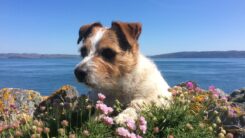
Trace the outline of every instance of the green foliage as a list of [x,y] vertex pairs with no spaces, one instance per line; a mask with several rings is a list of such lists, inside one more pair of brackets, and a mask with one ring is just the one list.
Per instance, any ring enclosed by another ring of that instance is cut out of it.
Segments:
[[[22,137],[30,137],[39,134],[35,136],[47,137],[58,136],[67,137],[73,133],[76,137],[86,138],[84,137],[94,138],[115,137],[115,130],[116,126],[108,126],[103,123],[96,118],[97,113],[93,111],[95,109],[90,107],[90,103],[86,102],[86,99],[80,99],[79,108],[74,112],[69,112],[65,111],[64,113],[60,114],[55,113],[57,109],[48,112],[48,114],[44,115],[33,121],[32,120],[28,122],[20,127],[16,129],[12,128],[7,131],[4,131],[1,135],[1,137],[5,137],[14,136],[17,130],[22,132]],[[209,123],[205,122],[204,118],[204,113],[201,111],[198,113],[193,112],[191,108],[191,103],[187,101],[184,101],[179,98],[175,98],[172,102],[167,108],[159,107],[155,105],[148,106],[143,112],[142,110],[142,115],[146,118],[147,122],[147,131],[144,137],[151,138],[163,138],[172,135],[177,138],[210,138],[215,137],[215,131],[211,131]],[[40,133],[35,129],[40,128],[45,128],[45,127],[49,128],[51,132],[47,133],[43,131]],[[67,120],[69,126],[62,126],[61,121],[63,120]],[[90,116],[93,112],[95,116]],[[64,131],[64,133],[62,135],[60,131]]]
[[[215,137],[215,135],[214,131],[212,131],[208,130],[209,124],[205,123],[205,126],[202,126],[204,120],[203,115],[202,113],[194,113],[190,108],[190,104],[186,103],[184,103],[180,100],[179,99],[175,99],[171,105],[167,108],[157,107],[159,106],[153,105],[148,107],[146,111],[145,109],[142,113],[146,118],[148,123],[148,130],[146,136],[148,138],[155,138],[157,137],[162,138],[171,135],[178,138],[204,138]],[[159,132],[154,131],[157,127],[159,130]]]
[[111,127],[109,127],[100,122],[99,122],[92,120],[88,122],[85,127],[90,133],[89,137],[92,138],[103,138],[112,137],[114,132],[113,128]]
[[[26,122],[22,123],[22,125],[16,127],[12,127],[7,129],[0,134],[0,138],[19,137],[23,138],[30,137],[41,137],[45,138],[54,137],[68,137],[72,134],[77,137],[82,138],[94,138],[111,137],[114,131],[112,126],[108,126],[104,124],[99,120],[95,118],[99,113],[95,113],[95,109],[93,105],[88,101],[87,97],[81,97],[77,100],[78,104],[74,104],[74,102],[64,103],[61,101],[53,105],[47,105],[42,109],[46,109],[38,112],[36,117]],[[22,132],[18,137],[15,132]],[[45,132],[44,128],[49,129],[49,132]],[[65,120],[67,123],[67,125],[61,123]]]

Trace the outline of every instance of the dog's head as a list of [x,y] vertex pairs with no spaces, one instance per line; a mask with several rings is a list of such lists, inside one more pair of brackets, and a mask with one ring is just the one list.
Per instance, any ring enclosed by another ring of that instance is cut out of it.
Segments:
[[111,28],[105,28],[98,22],[82,26],[79,31],[78,45],[80,46],[80,53],[83,58],[81,62],[77,65],[74,72],[78,81],[84,83],[89,86],[93,88],[100,89],[108,89],[117,87],[118,80],[126,74],[132,72],[132,71],[137,63],[138,53],[138,43],[137,41],[140,35],[141,31],[141,24],[139,23],[112,22]]

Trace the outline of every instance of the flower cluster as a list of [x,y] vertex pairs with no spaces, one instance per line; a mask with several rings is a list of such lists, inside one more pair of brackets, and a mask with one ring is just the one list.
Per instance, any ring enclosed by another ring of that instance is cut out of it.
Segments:
[[187,88],[191,90],[192,89],[194,89],[194,84],[191,82],[187,82],[186,85]]
[[209,93],[210,91],[213,97],[214,98],[219,99],[223,99],[221,100],[227,101],[227,96],[226,95],[222,95],[222,93],[225,93],[221,90],[216,88],[216,87],[212,85],[210,86],[209,87]]
[[[125,122],[125,126],[127,127],[120,127],[116,128],[116,133],[119,137],[126,138],[141,138],[143,137],[139,135],[141,134],[145,134],[147,129],[147,122],[143,116],[141,116],[137,121],[133,120],[134,119],[128,118]],[[98,100],[96,105],[96,109],[102,114],[98,115],[100,116],[100,119],[105,125],[110,126],[114,124],[113,118],[109,116],[113,111],[113,108],[107,106],[104,102],[104,101],[106,98],[106,96],[101,93],[98,93]],[[138,132],[139,134],[136,133]]]
[[[98,94],[98,100],[95,105],[86,96],[82,96],[75,98],[66,97],[61,99],[57,98],[51,101],[49,96],[46,101],[46,104],[40,104],[40,108],[33,118],[26,119],[25,115],[13,122],[9,123],[10,114],[12,118],[12,113],[16,113],[25,108],[16,104],[12,104],[16,101],[8,90],[3,89],[3,93],[0,93],[0,118],[5,121],[0,120],[0,137],[52,137],[67,137],[71,138],[80,137],[110,137],[131,138],[154,137],[166,137],[170,138],[179,137],[224,137],[231,138],[236,137],[235,133],[233,134],[224,126],[227,120],[234,120],[234,124],[245,112],[237,105],[229,101],[229,99],[222,90],[219,89],[214,86],[210,86],[207,91],[198,87],[196,83],[189,81],[189,82],[175,86],[168,91],[172,92],[173,97],[168,108],[162,107],[155,105],[150,105],[141,111],[136,120],[130,118],[126,119],[123,125],[116,124],[111,115],[122,111],[124,105],[123,105],[117,100],[113,108],[106,105],[106,96],[101,93]],[[35,99],[35,95],[29,95],[27,99]],[[70,90],[70,87],[65,87],[61,90]]]
[[131,132],[127,129],[123,127],[118,127],[120,128],[117,128],[116,132],[118,136],[122,137],[123,138],[143,138],[141,136],[137,135],[134,133],[129,133]]
[[98,93],[98,96],[99,100],[98,100],[96,105],[96,109],[102,113],[101,118],[101,119],[104,123],[105,124],[109,126],[113,125],[114,124],[113,120],[114,119],[108,116],[113,112],[113,108],[112,107],[108,107],[104,102],[104,101],[106,98],[106,96],[101,93]]
[[147,133],[146,132],[147,127],[147,123],[144,117],[142,115],[139,119],[139,127],[143,134]]
[[105,124],[109,126],[114,124],[113,119],[113,118],[107,116],[104,116],[103,115],[102,120]]
[[[205,115],[203,117],[204,121],[208,121],[211,122],[211,126],[207,128],[212,131],[217,132],[218,137],[227,137],[231,137],[231,133],[228,134],[223,128],[223,121],[227,120],[227,118],[233,118],[237,120],[236,118],[245,113],[244,112],[240,107],[235,104],[234,104],[227,99],[229,99],[227,95],[221,90],[212,85],[206,90],[201,89],[194,84],[194,83],[189,81],[184,84],[185,85],[179,86],[175,86],[169,90],[173,95],[175,100],[179,100],[180,101],[185,105],[186,105],[191,108],[190,112],[196,115],[201,114]],[[193,126],[189,123],[187,123],[186,127],[192,130]],[[204,123],[199,123],[202,124]]]
[[116,129],[116,131],[117,135],[123,138],[141,138],[143,137],[139,134],[145,134],[147,129],[147,122],[143,116],[140,116],[136,122],[132,119],[127,119],[125,123],[126,127],[127,128],[123,127],[120,127]]

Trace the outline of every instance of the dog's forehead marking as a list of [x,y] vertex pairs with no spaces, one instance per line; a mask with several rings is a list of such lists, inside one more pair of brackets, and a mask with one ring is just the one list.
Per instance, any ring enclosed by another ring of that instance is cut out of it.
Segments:
[[101,39],[102,38],[105,31],[105,28],[98,28],[95,33],[90,39],[92,47],[93,48],[95,48],[97,44]]
[[[92,32],[92,36],[91,36],[88,38],[87,38],[90,43],[89,45],[91,46],[88,48],[92,48],[88,51],[90,51],[90,53],[88,53],[88,55],[95,52],[97,43],[100,41],[104,34],[107,28],[103,28],[102,27],[98,28],[94,28],[96,29]],[[77,45],[81,48],[83,46],[84,42],[85,41],[79,41],[81,42]]]
[[105,30],[104,28],[100,28],[96,29],[94,34],[89,38],[91,45],[91,47],[90,52],[89,52],[87,57],[92,56],[93,56],[96,50],[96,47],[99,41],[100,41],[104,34]]
[[[94,55],[96,50],[96,46],[103,36],[106,30],[106,28],[101,28],[101,27],[97,29],[96,29],[94,34],[89,38],[88,38],[91,44],[91,45],[88,55],[76,66],[79,66],[85,63],[87,63],[91,62],[91,60]],[[81,44],[84,42],[81,42],[79,43],[80,47],[84,44]]]

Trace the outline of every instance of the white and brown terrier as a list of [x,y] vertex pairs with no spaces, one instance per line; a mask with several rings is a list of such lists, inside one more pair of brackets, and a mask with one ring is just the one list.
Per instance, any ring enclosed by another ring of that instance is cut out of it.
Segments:
[[[157,104],[169,104],[167,99],[171,99],[171,93],[167,91],[169,87],[165,80],[162,78],[161,74],[154,63],[140,53],[138,42],[137,42],[141,32],[141,23],[112,22],[111,28],[106,28],[97,22],[80,27],[78,43],[83,60],[76,66],[75,73],[77,80],[84,83],[93,89],[89,94],[89,98],[93,101],[97,101],[97,92],[103,92],[107,97],[107,104],[111,106],[117,98],[122,104],[127,105],[127,108],[114,118],[117,123],[122,123],[129,117],[136,119],[137,117],[137,112],[139,112],[143,105],[148,104],[153,102]],[[159,97],[164,97],[165,100],[160,100]]]

